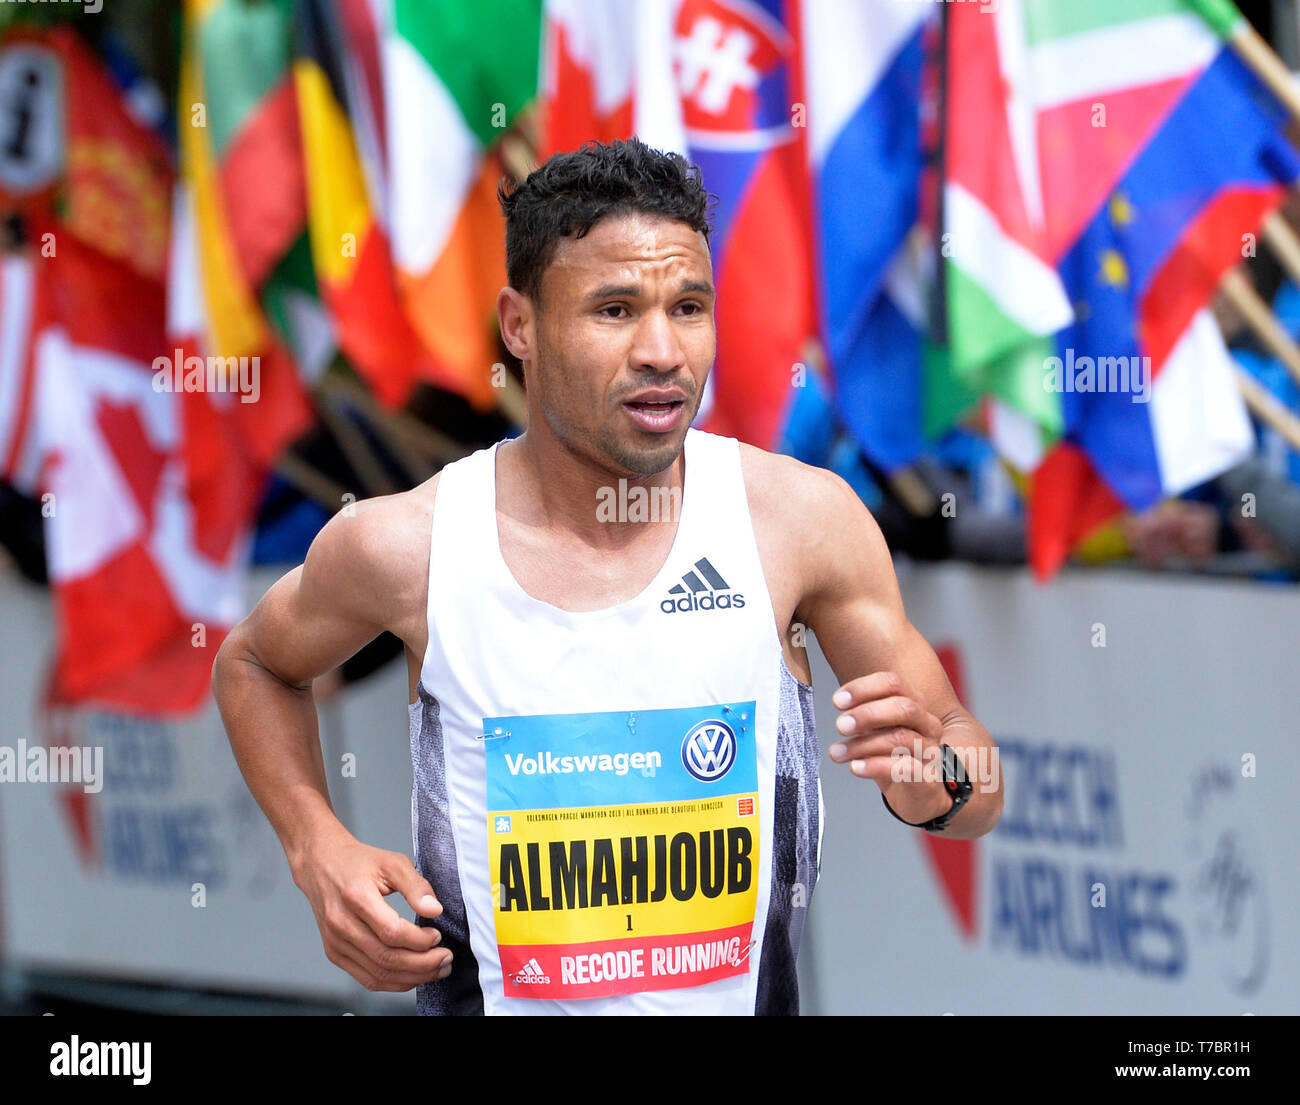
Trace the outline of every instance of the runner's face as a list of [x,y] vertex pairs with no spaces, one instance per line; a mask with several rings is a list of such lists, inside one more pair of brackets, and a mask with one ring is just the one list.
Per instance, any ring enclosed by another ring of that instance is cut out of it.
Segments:
[[686,432],[697,412],[716,349],[711,261],[705,237],[682,222],[638,214],[601,219],[584,238],[563,238],[542,278],[541,308],[537,316],[537,363],[534,378],[549,429],[571,450],[617,473],[646,477],[669,468],[682,449]]

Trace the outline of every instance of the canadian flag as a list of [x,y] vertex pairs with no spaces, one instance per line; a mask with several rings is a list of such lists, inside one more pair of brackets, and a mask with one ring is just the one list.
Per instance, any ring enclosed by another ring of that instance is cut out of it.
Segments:
[[106,704],[155,715],[186,714],[203,701],[216,648],[242,611],[251,488],[237,451],[220,479],[197,461],[220,452],[220,420],[211,416],[211,395],[155,389],[154,359],[166,353],[163,286],[66,235],[59,236],[56,256],[36,260],[35,416],[43,463],[40,487],[47,497],[47,560],[60,631],[51,698],[58,703]]
[[546,0],[542,35],[540,160],[544,160],[553,153],[576,149],[589,139],[606,142],[636,135],[652,147],[687,154],[687,144],[674,60],[678,48],[672,27],[681,0],[633,0],[627,5],[611,5],[602,0]]
[[[676,57],[681,48],[674,28],[683,0],[631,0],[626,4],[612,5],[603,0],[545,0],[542,32],[538,158],[542,162],[555,153],[576,150],[589,140],[608,142],[635,136],[653,148],[690,157]],[[714,376],[710,374],[694,424],[705,427],[713,408]]]

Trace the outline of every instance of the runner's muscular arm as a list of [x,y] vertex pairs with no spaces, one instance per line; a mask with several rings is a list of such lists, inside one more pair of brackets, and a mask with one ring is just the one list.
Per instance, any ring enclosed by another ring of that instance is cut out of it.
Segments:
[[421,916],[436,917],[442,910],[408,856],[363,846],[339,821],[331,807],[311,686],[313,679],[328,672],[387,629],[412,645],[424,615],[428,568],[429,513],[409,494],[364,501],[330,520],[313,541],[303,565],[282,576],[225,639],[213,666],[213,690],[237,761],[246,782],[281,840],[295,881],[314,907],[328,958],[371,989],[406,990],[449,969],[450,952],[435,949],[438,931],[413,925],[385,903],[382,897],[399,889]]
[[835,473],[802,466],[788,474],[795,485],[787,489],[782,501],[800,505],[804,532],[812,544],[801,558],[805,579],[795,617],[811,627],[841,686],[833,701],[843,711],[837,718],[838,741],[832,747],[832,759],[848,764],[855,775],[876,780],[894,811],[907,822],[919,823],[946,812],[952,803],[938,781],[895,781],[897,762],[889,753],[896,746],[912,749],[919,738],[923,749],[922,768],[936,764],[930,753],[941,740],[959,754],[975,787],[968,802],[939,835],[971,839],[993,830],[1002,812],[1003,794],[995,744],[985,728],[962,707],[932,647],[907,619],[887,543],[874,519],[853,489]]
[[396,496],[357,503],[351,516],[336,514],[313,540],[304,563],[278,580],[225,640],[213,666],[213,687],[237,761],[250,788],[269,818],[292,865],[315,834],[338,825],[329,801],[311,686],[313,679],[333,669],[386,629],[406,630],[397,624],[402,604],[424,606],[415,593],[427,576],[427,566],[415,580],[408,559],[389,554],[401,511]]

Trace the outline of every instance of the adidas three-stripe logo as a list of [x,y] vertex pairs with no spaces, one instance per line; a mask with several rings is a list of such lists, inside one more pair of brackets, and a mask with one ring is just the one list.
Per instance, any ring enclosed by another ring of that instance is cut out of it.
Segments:
[[514,985],[527,984],[550,984],[550,978],[543,970],[534,956],[518,970],[513,978]]
[[669,589],[669,596],[661,601],[661,610],[666,613],[742,608],[745,604],[744,595],[731,590],[730,586],[707,558],[702,558],[694,563],[694,569],[682,575],[682,581]]

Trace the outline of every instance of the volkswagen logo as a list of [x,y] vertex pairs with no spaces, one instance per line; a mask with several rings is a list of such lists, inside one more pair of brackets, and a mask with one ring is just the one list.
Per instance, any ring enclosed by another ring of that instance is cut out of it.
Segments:
[[712,719],[698,723],[687,733],[682,745],[682,762],[689,774],[703,782],[712,782],[724,776],[736,761],[737,743],[733,730],[721,720]]

